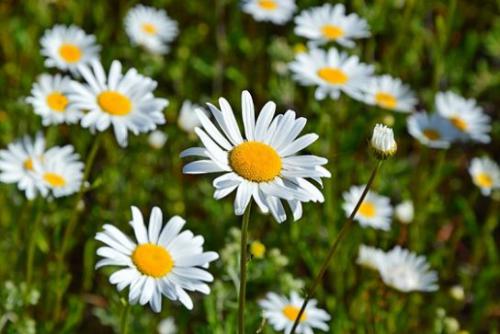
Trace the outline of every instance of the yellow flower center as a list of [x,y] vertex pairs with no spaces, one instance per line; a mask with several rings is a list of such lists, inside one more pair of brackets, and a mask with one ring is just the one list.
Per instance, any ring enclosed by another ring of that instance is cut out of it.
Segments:
[[136,247],[132,254],[132,261],[140,272],[146,275],[158,278],[165,276],[173,269],[174,263],[170,253],[163,247],[149,243],[141,244]]
[[[299,308],[292,305],[286,305],[283,309],[282,311],[286,318],[287,318],[291,321],[295,321],[300,311],[300,309]],[[302,314],[300,320],[299,318],[299,322],[302,322],[306,320],[308,318],[307,317],[305,310]]]
[[322,79],[331,84],[337,85],[341,85],[345,84],[348,80],[348,76],[342,71],[336,68],[325,67],[323,68],[322,68],[317,71],[317,75]]
[[59,188],[64,186],[66,185],[66,181],[61,175],[54,173],[47,172],[43,174],[43,179],[53,187],[55,188]]
[[424,136],[430,140],[439,140],[441,137],[440,133],[437,131],[433,129],[424,129],[423,132]]
[[278,3],[277,5],[276,1],[270,0],[260,0],[259,3],[259,5],[262,9],[267,10],[274,10],[278,8]]
[[143,25],[142,23],[142,28],[143,32],[147,33],[148,34],[152,35],[156,34],[157,30],[156,26],[150,23],[144,23]]
[[461,131],[465,132],[467,130],[468,126],[467,123],[461,118],[456,116],[450,118],[450,122],[458,129]]
[[30,158],[26,159],[23,163],[23,167],[27,170],[32,171],[33,169],[33,162],[32,158]]
[[112,115],[119,116],[124,116],[130,113],[132,108],[132,103],[129,98],[122,94],[118,92],[114,91],[105,91],[97,96],[98,103],[103,110],[108,113]]
[[491,176],[489,174],[482,172],[475,176],[475,182],[481,187],[487,188],[491,188],[493,184],[493,180]]
[[47,95],[46,100],[49,107],[53,110],[57,112],[64,112],[66,107],[68,103],[68,99],[62,93],[58,92],[52,92],[51,94]]
[[359,213],[363,216],[368,218],[372,218],[375,217],[376,213],[376,208],[374,204],[366,201],[361,204],[358,210]]
[[322,33],[325,38],[332,40],[338,39],[344,35],[344,31],[340,27],[333,25],[327,24],[322,27],[321,30]]
[[265,245],[258,241],[255,241],[251,243],[250,247],[250,251],[253,256],[257,258],[263,258],[265,253],[266,249]]
[[81,59],[82,55],[82,53],[79,47],[73,44],[65,43],[60,46],[59,51],[60,56],[67,62],[69,63],[73,63],[77,62]]
[[391,94],[382,92],[378,92],[375,96],[376,103],[380,106],[384,108],[393,109],[397,106],[397,99]]
[[271,146],[260,142],[252,141],[247,141],[233,148],[229,153],[229,164],[236,173],[247,180],[255,182],[267,182],[272,180],[281,173],[282,163],[280,156]]

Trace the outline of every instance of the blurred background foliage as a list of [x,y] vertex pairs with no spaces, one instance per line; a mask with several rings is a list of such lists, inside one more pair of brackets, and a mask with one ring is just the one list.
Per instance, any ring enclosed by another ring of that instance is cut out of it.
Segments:
[[[474,333],[498,333],[500,326],[500,273],[498,245],[499,198],[483,198],[472,184],[466,169],[471,158],[485,153],[498,161],[500,130],[498,119],[500,76],[500,1],[421,1],[415,0],[343,1],[349,10],[369,20],[373,37],[359,42],[351,52],[377,67],[377,72],[399,77],[417,92],[420,109],[432,111],[435,92],[450,89],[477,100],[494,121],[491,145],[459,144],[443,152],[421,146],[407,134],[405,117],[348,99],[315,101],[312,88],[297,87],[287,70],[287,64],[306,42],[293,34],[293,22],[281,27],[256,22],[241,11],[239,2],[226,0],[190,1],[143,1],[147,5],[163,8],[179,23],[180,33],[167,56],[154,56],[131,46],[123,28],[123,18],[136,1],[85,1],[1,0],[0,5],[0,148],[26,133],[32,135],[42,128],[40,119],[24,101],[39,73],[55,71],[44,69],[38,38],[55,23],[78,25],[96,36],[106,68],[114,58],[159,82],[157,94],[171,101],[165,111],[168,123],[160,129],[168,135],[168,141],[160,151],[149,147],[146,135],[130,138],[126,150],[118,147],[111,133],[107,132],[91,174],[92,189],[85,194],[78,226],[73,235],[62,286],[53,280],[61,233],[74,205],[75,196],[46,203],[43,208],[42,228],[37,235],[34,283],[29,289],[23,282],[27,239],[33,220],[33,203],[28,203],[14,186],[0,184],[0,326],[9,333],[78,333],[110,333],[117,329],[121,308],[120,296],[108,282],[108,270],[94,271],[96,243],[92,237],[108,221],[129,232],[130,205],[138,205],[146,214],[154,204],[160,206],[167,217],[178,213],[188,220],[187,228],[206,237],[206,249],[219,251],[223,258],[210,268],[217,279],[210,297],[195,296],[195,307],[192,312],[166,301],[161,315],[155,315],[147,308],[133,307],[131,333],[153,332],[161,319],[173,315],[180,333],[235,333],[236,296],[232,278],[237,252],[233,254],[240,220],[232,214],[232,200],[214,201],[210,177],[183,176],[179,152],[198,141],[179,129],[175,121],[184,98],[203,104],[224,95],[238,111],[242,89],[249,89],[259,107],[272,98],[282,113],[289,108],[308,118],[307,130],[321,135],[310,151],[328,157],[333,177],[325,183],[326,204],[306,204],[303,219],[278,225],[271,218],[256,213],[250,224],[251,240],[260,240],[268,249],[263,258],[251,260],[248,293],[248,330],[253,333],[262,324],[256,301],[268,291],[287,293],[292,289],[301,289],[318,270],[330,242],[344,221],[341,194],[352,185],[365,183],[373,163],[365,144],[376,121],[393,125],[399,144],[398,155],[385,164],[373,190],[391,197],[393,204],[412,198],[416,209],[415,222],[407,226],[394,222],[390,232],[355,228],[338,253],[316,298],[331,315],[331,333],[454,333],[462,329]],[[360,242],[386,249],[398,244],[425,255],[439,275],[439,292],[402,294],[384,286],[376,275],[354,264]],[[95,137],[77,125],[43,129],[50,145],[73,144],[84,160]],[[454,299],[449,289],[457,285],[464,287],[465,298]],[[301,10],[324,2],[317,0],[300,0],[298,4]],[[56,318],[53,311],[58,295],[62,297],[62,313]],[[263,326],[263,333],[271,333],[270,326]]]

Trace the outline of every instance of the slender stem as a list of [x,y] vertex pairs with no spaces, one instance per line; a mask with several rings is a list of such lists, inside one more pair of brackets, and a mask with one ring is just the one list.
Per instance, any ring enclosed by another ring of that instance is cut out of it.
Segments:
[[382,163],[382,160],[379,160],[372,173],[367,184],[364,189],[362,194],[355,207],[349,217],[347,221],[342,227],[331,247],[324,262],[323,263],[319,272],[312,284],[307,291],[306,296],[299,312],[296,318],[290,334],[295,333],[301,318],[312,296],[314,295],[315,291],[322,279],[327,270],[331,260],[337,249],[339,244],[351,228],[353,226],[354,218],[357,212],[368,192]]
[[41,220],[43,215],[43,200],[40,196],[36,200],[36,211],[34,221],[31,230],[28,247],[26,267],[26,282],[28,287],[30,286],[32,278],[35,249],[36,238]]
[[123,334],[127,334],[128,330],[128,320],[130,312],[130,304],[127,300],[121,315],[120,326],[120,333]]
[[244,319],[245,303],[246,294],[247,266],[247,248],[248,230],[249,220],[251,208],[251,201],[247,207],[244,213],[242,221],[241,239],[240,260],[240,280],[239,293],[238,322],[239,334],[245,334],[245,323]]

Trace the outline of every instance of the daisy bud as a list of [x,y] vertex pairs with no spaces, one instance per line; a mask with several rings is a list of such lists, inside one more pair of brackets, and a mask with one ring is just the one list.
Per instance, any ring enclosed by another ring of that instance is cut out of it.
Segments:
[[377,124],[374,129],[371,141],[371,145],[376,154],[378,159],[385,159],[390,156],[394,155],[397,150],[397,145],[394,139],[393,129],[381,124]]
[[407,224],[411,223],[413,221],[414,213],[414,209],[412,201],[408,200],[397,205],[395,209],[395,215],[398,220],[402,223]]
[[148,142],[151,147],[155,149],[160,149],[163,147],[167,140],[167,135],[163,132],[159,130],[154,130],[156,131],[151,132],[148,137]]

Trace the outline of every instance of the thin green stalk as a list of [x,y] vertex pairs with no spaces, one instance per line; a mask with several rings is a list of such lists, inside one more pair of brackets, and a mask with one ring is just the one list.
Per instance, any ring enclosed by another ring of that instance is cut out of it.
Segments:
[[121,315],[120,326],[120,333],[123,334],[127,334],[128,332],[128,321],[130,313],[130,304],[127,300],[125,303],[126,303],[123,310]]
[[239,334],[245,334],[245,319],[244,315],[245,309],[246,287],[247,273],[247,250],[248,230],[249,220],[251,208],[251,201],[247,207],[244,213],[242,220],[241,240],[240,257],[240,282],[238,298],[239,299],[238,316],[238,322]]
[[31,231],[29,241],[27,254],[26,269],[26,281],[28,288],[30,285],[32,280],[33,266],[34,259],[36,238],[41,220],[43,215],[43,199],[39,196],[36,200],[36,209],[35,217],[34,221],[30,230]]
[[311,298],[314,294],[318,286],[327,270],[332,259],[340,243],[345,236],[349,231],[353,225],[354,218],[369,190],[382,163],[382,160],[379,160],[372,173],[367,184],[364,189],[362,194],[350,216],[349,216],[347,221],[342,227],[331,247],[324,262],[323,263],[319,272],[312,284],[307,291],[306,296],[299,312],[292,327],[291,334],[295,333],[301,318]]

